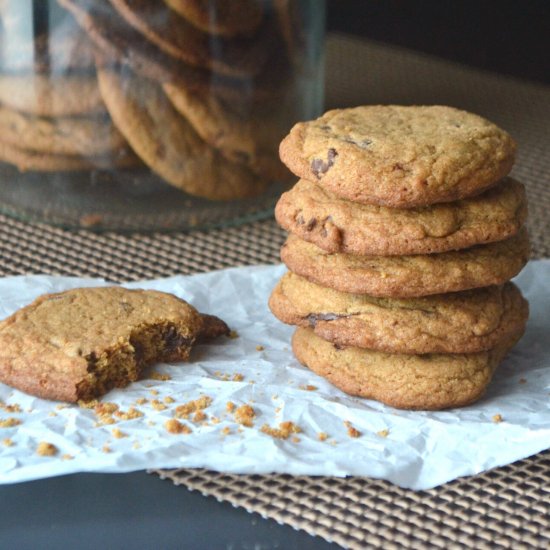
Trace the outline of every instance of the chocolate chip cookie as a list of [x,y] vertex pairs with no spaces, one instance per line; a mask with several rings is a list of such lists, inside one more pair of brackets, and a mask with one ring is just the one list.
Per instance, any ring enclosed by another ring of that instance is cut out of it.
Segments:
[[265,41],[268,33],[266,28],[253,39],[228,40],[218,36],[214,44],[212,37],[191,24],[177,13],[149,0],[109,0],[126,22],[164,52],[191,65],[207,68],[219,73],[234,76],[250,76],[256,74],[266,61],[268,50]]
[[458,200],[478,194],[494,185],[509,172],[513,164],[516,146],[511,137],[503,130],[479,116],[447,106],[388,106],[376,105],[329,111],[316,120],[296,124],[280,145],[281,160],[299,177],[314,181],[337,196],[353,201],[399,208],[410,208]]
[[28,115],[0,105],[0,141],[25,149],[49,154],[66,155],[77,155],[94,157],[115,153],[127,146],[126,141],[113,124],[109,117],[61,117],[53,118]]
[[345,254],[331,254],[291,234],[281,249],[281,258],[290,270],[318,284],[344,292],[363,294],[380,297],[414,297],[466,290],[485,286],[502,284],[517,275],[529,259],[530,249],[527,231],[523,228],[517,235],[502,241],[460,250],[436,254],[397,256],[365,256]]
[[115,387],[124,387],[139,377],[144,368],[155,362],[166,361],[170,362],[187,360],[192,346],[205,328],[205,335],[211,337],[229,332],[227,326],[219,319],[209,316],[205,319],[188,303],[170,294],[149,290],[132,290],[116,287],[74,289],[61,293],[44,295],[0,323],[0,381],[23,391],[43,398],[73,402],[98,396]]
[[389,354],[353,347],[342,348],[319,337],[310,329],[298,328],[293,336],[292,349],[299,361],[346,393],[376,400],[396,408],[418,410],[437,410],[468,405],[479,399],[484,393],[497,366],[515,343],[519,336],[492,350],[469,354],[435,354],[417,355]]
[[241,34],[249,34],[255,31],[261,23],[263,15],[263,4],[255,0],[164,0],[165,4],[186,19],[193,25],[207,33],[229,37]]
[[[162,82],[175,82],[181,85],[200,90],[207,91],[212,84],[211,73],[205,69],[190,66],[168,55],[152,44],[143,39],[142,35],[126,24],[109,2],[96,3],[91,0],[57,0],[60,4],[72,14],[77,22],[87,34],[102,54],[100,63],[108,68],[119,63],[125,64],[139,75]],[[220,90],[224,89],[223,80],[217,83]],[[99,58],[96,52],[96,65]]]
[[275,215],[278,222],[283,228],[329,252],[335,252],[364,255],[399,255],[426,254],[461,249],[480,244],[503,240],[517,233],[526,219],[527,210],[524,186],[511,178],[505,178],[500,184],[480,195],[451,203],[407,209],[397,209],[358,203],[341,199],[312,182],[301,180],[289,191],[283,194],[276,207]]
[[515,285],[511,283],[468,291],[408,299],[378,298],[363,294],[344,293],[314,284],[290,272],[283,276],[270,297],[269,305],[275,316],[285,323],[313,329],[316,334],[329,341],[344,346],[354,346],[392,353],[418,354],[431,353],[469,353],[488,350],[523,332],[528,315],[528,305]]
[[297,117],[293,113],[294,101],[287,108],[274,110],[271,103],[251,106],[246,104],[241,113],[235,103],[231,105],[213,93],[209,94],[194,92],[186,88],[165,82],[163,89],[174,106],[190,123],[203,140],[220,151],[228,160],[248,166],[254,173],[270,179],[287,181],[291,174],[277,156],[278,144],[287,131],[289,121]]
[[51,76],[40,74],[0,74],[0,103],[7,107],[27,114],[48,117],[58,117],[86,115],[98,115],[107,114],[101,97],[95,75],[69,75]]
[[0,161],[16,166],[20,172],[34,171],[41,172],[55,172],[86,171],[98,169],[115,169],[132,168],[143,165],[130,148],[125,147],[106,155],[93,157],[94,156],[65,155],[51,154],[24,149],[0,140]]
[[98,80],[104,101],[115,124],[141,159],[154,171],[172,185],[190,194],[214,200],[228,200],[252,196],[261,192],[266,184],[245,167],[228,161],[218,152],[202,141],[193,128],[173,107],[157,83],[140,77],[123,68],[115,69],[98,68]]

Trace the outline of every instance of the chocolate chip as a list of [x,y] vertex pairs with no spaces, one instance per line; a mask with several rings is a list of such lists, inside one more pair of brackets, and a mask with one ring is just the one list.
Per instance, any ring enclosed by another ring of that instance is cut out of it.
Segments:
[[97,370],[97,366],[98,358],[96,353],[95,352],[91,352],[90,354],[85,357],[85,358],[87,362],[87,372],[92,373],[93,373]]
[[136,364],[141,364],[144,358],[145,354],[145,349],[143,345],[139,341],[135,340],[136,341],[131,341],[131,343],[134,349],[134,356]]
[[176,351],[180,348],[191,344],[191,340],[181,335],[174,326],[170,326],[167,331],[163,335],[163,339],[165,344],[164,349],[164,353],[170,353]]
[[224,321],[217,317],[213,315],[201,314],[203,325],[200,332],[198,336],[198,340],[201,341],[209,340],[223,335],[227,336],[230,334],[230,330],[228,326]]
[[311,218],[308,222],[305,228],[308,231],[312,231],[316,225],[317,223],[317,219],[315,218]]
[[314,159],[311,163],[311,170],[316,177],[320,179],[322,174],[325,174],[334,164],[335,159],[338,155],[338,152],[334,148],[330,148],[327,153],[327,160],[325,161],[322,159]]

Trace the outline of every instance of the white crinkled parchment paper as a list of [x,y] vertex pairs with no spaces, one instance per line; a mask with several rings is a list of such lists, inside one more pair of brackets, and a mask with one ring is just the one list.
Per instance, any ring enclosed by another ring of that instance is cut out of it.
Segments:
[[[77,472],[124,472],[149,468],[200,467],[235,473],[280,473],[318,475],[359,475],[386,479],[405,488],[425,489],[532,455],[550,446],[550,261],[531,262],[517,279],[532,308],[526,335],[497,371],[485,398],[470,407],[442,412],[412,412],[396,410],[373,401],[349,397],[297,363],[290,351],[291,328],[272,317],[267,306],[268,294],[284,271],[284,266],[247,267],[124,285],[129,287],[150,288],[171,292],[193,303],[199,310],[221,316],[240,336],[235,339],[224,338],[196,348],[192,363],[154,366],[155,371],[171,376],[167,381],[145,379],[126,388],[110,392],[102,400],[117,403],[124,412],[133,405],[143,413],[143,417],[119,421],[116,425],[98,425],[94,411],[76,406],[59,407],[57,403],[38,399],[0,384],[0,419],[17,418],[22,422],[16,427],[0,428],[0,482],[8,483]],[[81,286],[106,285],[101,280],[40,276],[0,278],[0,317],[5,317],[41,294]],[[174,408],[203,394],[212,397],[205,422],[182,421],[193,430],[190,434],[173,435],[164,430],[165,421],[173,417]],[[252,428],[240,427],[226,408],[228,400],[238,405],[250,404],[257,414]],[[275,427],[282,421],[293,421],[303,432],[283,441],[259,431],[263,424]],[[60,452],[54,457],[38,456],[35,451],[38,443],[44,441],[54,444]],[[150,404],[154,398],[162,402],[167,395],[175,400],[159,411]],[[362,435],[358,438],[350,438],[343,422],[350,422]],[[19,404],[22,412],[9,412],[7,405]],[[119,439],[112,434],[115,427],[126,436]],[[138,398],[148,398],[147,404],[135,405]],[[329,435],[325,441],[318,440],[320,431]],[[494,415],[502,415],[502,422],[494,422]],[[387,437],[377,435],[387,429]]]

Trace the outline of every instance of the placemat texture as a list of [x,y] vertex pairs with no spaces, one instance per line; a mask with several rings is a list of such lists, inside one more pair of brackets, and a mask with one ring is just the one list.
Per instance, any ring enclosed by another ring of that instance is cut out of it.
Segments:
[[[455,481],[430,491],[414,492],[395,487],[388,482],[364,478],[294,477],[283,475],[229,475],[202,470],[160,470],[155,473],[174,482],[330,540],[345,547],[424,548],[547,548],[550,544],[550,451],[480,475]],[[449,104],[483,114],[511,132],[521,146],[514,175],[527,185],[530,204],[530,227],[534,257],[550,257],[550,135],[550,88],[466,68],[408,51],[334,34],[327,39],[327,107],[372,103]],[[193,273],[237,265],[278,262],[278,251],[285,234],[271,220],[234,228],[184,234],[123,235],[70,232],[38,224],[27,224],[0,215],[0,275],[35,273],[101,277],[115,282]]]

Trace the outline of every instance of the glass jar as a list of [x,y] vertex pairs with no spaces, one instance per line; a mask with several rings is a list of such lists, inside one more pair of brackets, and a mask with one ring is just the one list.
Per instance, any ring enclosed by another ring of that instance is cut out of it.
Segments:
[[276,198],[292,178],[278,158],[278,144],[295,121],[319,116],[323,99],[323,44],[325,0],[0,0],[0,211],[27,220],[39,220],[67,227],[127,230],[162,230],[204,228],[261,218],[269,214]]

